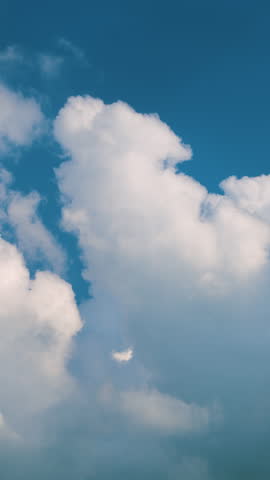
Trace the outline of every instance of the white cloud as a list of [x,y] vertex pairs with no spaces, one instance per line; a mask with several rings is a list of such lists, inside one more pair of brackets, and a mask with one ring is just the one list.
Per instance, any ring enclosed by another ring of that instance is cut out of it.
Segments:
[[133,357],[133,350],[132,348],[128,348],[128,349],[121,351],[117,352],[117,351],[112,352],[112,358],[116,361],[120,363],[125,363],[130,361]]
[[256,216],[269,223],[270,221],[270,175],[262,175],[260,176],[251,178],[249,177],[245,177],[238,179],[233,176],[225,180],[221,183],[221,187],[224,191],[233,201],[237,206],[252,215]]
[[[71,161],[62,164],[58,172],[59,187],[67,203],[63,211],[63,222],[66,228],[77,232],[87,267],[85,275],[92,283],[96,301],[102,311],[103,292],[114,299],[124,317],[136,326],[136,316],[147,326],[150,318],[156,315],[158,323],[169,303],[177,310],[191,284],[201,288],[201,279],[206,272],[213,271],[217,276],[232,259],[223,258],[230,253],[218,245],[217,221],[202,221],[201,209],[208,196],[206,189],[185,175],[175,176],[174,169],[175,163],[190,159],[191,151],[156,115],[139,115],[122,102],[107,106],[91,97],[70,99],[57,118],[55,124],[56,137],[71,156]],[[209,411],[191,403],[190,405],[172,396],[149,390],[142,389],[137,388],[121,394],[122,410],[147,428],[151,427],[163,430],[167,433],[198,430],[208,423]],[[236,266],[231,273],[228,266],[227,273],[237,277],[239,273]],[[118,361],[123,359],[123,352],[118,352]],[[169,332],[172,319],[168,319],[167,326]],[[231,221],[226,228],[231,230]],[[148,313],[152,307],[155,312]],[[144,375],[141,380],[144,385]]]
[[29,441],[32,430],[36,428],[36,423],[48,409],[67,398],[73,392],[74,382],[66,367],[71,353],[73,338],[82,326],[71,286],[58,276],[47,271],[40,271],[32,278],[17,247],[1,238],[10,234],[10,227],[14,230],[17,243],[30,259],[45,261],[51,265],[54,270],[62,270],[64,265],[64,254],[37,215],[39,196],[34,193],[24,196],[11,189],[12,177],[4,168],[0,170],[0,199],[1,203],[0,218],[1,231],[0,240],[0,386],[0,441],[11,440]]
[[[133,368],[134,388],[130,371],[125,378],[132,392],[144,391],[147,384],[173,397],[188,399],[188,403],[208,405],[215,401],[225,402],[232,413],[233,408],[224,391],[232,389],[230,370],[240,382],[250,358],[248,351],[256,335],[256,346],[263,342],[266,318],[260,303],[268,289],[269,267],[270,226],[253,195],[253,209],[239,204],[239,198],[223,183],[226,195],[211,195],[203,186],[187,175],[175,173],[174,165],[191,157],[191,150],[155,115],[140,115],[122,101],[106,106],[102,101],[88,97],[71,97],[55,121],[55,135],[68,157],[57,172],[59,187],[64,199],[63,225],[67,230],[75,232],[78,237],[85,264],[84,277],[92,282],[92,292],[95,298],[95,322],[97,329],[104,314],[104,298],[113,299],[113,308],[108,308],[107,323],[113,332],[116,317],[121,319],[117,326],[136,350],[136,357],[148,373],[151,381],[139,381],[134,360],[126,368]],[[143,417],[141,396],[132,408],[134,413],[137,407]],[[265,180],[256,182],[263,191]],[[267,194],[263,201],[267,211]],[[101,332],[99,338],[103,339],[107,334]],[[198,401],[203,396],[206,401]]]
[[10,194],[7,212],[9,224],[15,229],[17,240],[20,248],[27,256],[33,260],[45,260],[51,265],[53,269],[59,273],[63,272],[65,265],[65,254],[52,235],[42,223],[37,214],[37,210],[40,200],[38,193],[32,193],[28,195],[24,196],[16,192]]
[[27,258],[50,266],[56,273],[63,273],[66,261],[66,257],[64,252],[55,239],[42,222],[38,215],[38,207],[41,199],[37,193],[33,192],[27,195],[23,195],[11,189],[12,177],[6,169],[0,169],[0,200],[1,204],[0,213],[0,224],[4,230],[7,225],[15,234],[16,241],[21,251],[25,254]]
[[140,115],[121,102],[105,106],[102,101],[87,97],[72,97],[60,112],[55,122],[55,136],[73,160],[63,164],[58,171],[59,186],[67,201],[63,214],[65,228],[77,231],[87,260],[91,266],[90,280],[110,290],[123,290],[128,296],[139,289],[136,284],[147,271],[143,284],[147,286],[166,278],[179,284],[184,272],[188,280],[198,286],[206,285],[204,279],[211,279],[211,289],[224,283],[232,287],[231,281],[248,279],[248,275],[256,274],[267,264],[270,239],[270,227],[257,216],[252,215],[237,206],[230,196],[209,195],[205,188],[193,179],[183,174],[176,175],[173,168],[176,163],[190,158],[190,149],[182,144],[179,139],[157,116]]
[[32,417],[62,399],[72,389],[72,379],[67,371],[66,364],[70,354],[72,339],[82,326],[70,285],[55,275],[48,272],[38,272],[32,281],[21,255],[16,247],[0,238],[0,268],[1,272],[0,285],[0,381],[1,388],[0,399],[1,409],[7,419],[19,429],[27,428],[27,424],[32,422]]
[[39,106],[35,99],[25,97],[20,93],[14,92],[3,85],[0,85],[0,102],[1,106],[0,117],[0,153],[6,151],[11,146],[22,146],[30,144],[33,140],[40,132],[41,126],[43,122],[43,116]]

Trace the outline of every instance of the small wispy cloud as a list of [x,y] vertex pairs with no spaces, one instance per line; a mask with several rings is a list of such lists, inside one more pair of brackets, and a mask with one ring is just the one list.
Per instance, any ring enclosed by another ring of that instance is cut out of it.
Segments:
[[57,42],[58,51],[54,52],[48,51],[30,52],[20,48],[16,45],[7,45],[0,50],[0,66],[6,71],[13,70],[15,68],[24,68],[29,71],[38,70],[43,77],[51,78],[52,79],[60,75],[65,62],[67,62],[73,57],[77,63],[84,67],[89,67],[90,64],[83,50],[68,39],[61,37]]
[[76,58],[80,63],[86,65],[84,66],[89,66],[89,62],[86,56],[84,51],[79,47],[69,40],[63,37],[59,38],[58,43],[59,47],[63,48],[66,52],[68,52]]
[[34,70],[38,69],[43,76],[52,77],[56,77],[60,72],[62,66],[64,62],[64,57],[53,53],[46,52],[39,52],[30,54],[29,52],[25,51],[14,45],[8,45],[0,51],[0,64],[6,68],[22,67],[22,63],[26,69]]
[[64,59],[60,56],[53,55],[49,54],[40,54],[38,57],[38,61],[41,72],[45,75],[49,77],[54,77],[59,74],[62,64],[63,66]]
[[0,51],[0,61],[1,63],[5,63],[12,62],[12,63],[17,62],[21,62],[24,60],[24,56],[20,49],[16,46],[12,45],[9,45]]
[[133,350],[130,346],[128,349],[118,352],[114,351],[113,353],[112,351],[112,358],[119,363],[125,363],[130,361],[133,357]]

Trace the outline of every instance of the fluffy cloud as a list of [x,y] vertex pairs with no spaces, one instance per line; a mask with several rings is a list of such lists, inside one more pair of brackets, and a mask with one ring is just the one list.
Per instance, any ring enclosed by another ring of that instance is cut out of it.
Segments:
[[[52,443],[46,427],[52,423],[55,434],[61,421],[54,417],[54,410],[68,408],[66,404],[78,396],[75,380],[69,370],[68,366],[73,348],[73,341],[82,326],[71,285],[53,273],[46,271],[39,271],[31,275],[18,248],[3,238],[12,238],[31,261],[35,260],[42,264],[47,263],[55,270],[62,270],[65,258],[61,249],[38,217],[37,210],[39,197],[35,192],[25,196],[11,189],[12,177],[5,169],[1,169],[0,174],[0,312],[0,450],[1,476],[6,479],[17,478],[18,470],[22,479],[36,474],[40,467],[40,461],[46,461],[37,459],[41,455],[35,449]],[[36,460],[32,461],[33,454]]]
[[[233,280],[258,272],[267,262],[267,253],[270,237],[269,227],[260,218],[238,208],[231,198],[208,194],[205,188],[191,178],[181,174],[175,176],[174,165],[190,157],[190,149],[182,144],[172,131],[155,116],[140,115],[121,102],[107,106],[99,100],[78,97],[71,99],[60,113],[55,123],[56,137],[72,157],[73,161],[63,164],[58,173],[60,187],[66,198],[72,200],[64,212],[64,221],[67,228],[79,231],[81,243],[87,254],[91,251],[96,253],[91,256],[92,270],[91,281],[96,282],[95,264],[103,259],[109,266],[112,258],[119,259],[112,275],[125,277],[123,269],[131,271],[133,262],[144,260],[147,271],[162,275],[164,271],[157,270],[166,257],[165,269],[175,276],[179,271],[188,270],[187,274],[195,273],[195,282],[214,278],[217,284],[228,277]],[[111,276],[107,273],[107,282]]]
[[[264,461],[264,457],[254,461],[254,441],[267,445],[265,432],[270,430],[268,372],[269,330],[268,321],[270,306],[268,298],[270,229],[269,224],[269,176],[237,179],[232,177],[221,183],[225,195],[213,195],[191,177],[175,173],[175,164],[190,159],[191,151],[156,115],[140,115],[121,101],[110,106],[90,97],[70,98],[55,120],[55,134],[67,157],[56,174],[63,199],[63,227],[78,235],[85,268],[83,275],[92,282],[93,298],[81,305],[81,314],[86,324],[84,334],[77,339],[77,348],[70,364],[73,340],[82,325],[70,285],[53,273],[39,272],[32,278],[17,247],[0,238],[0,366],[0,450],[3,478],[19,478],[13,463],[14,450],[5,450],[5,442],[12,444],[18,459],[23,457],[22,470],[24,477],[93,478],[129,477],[134,479],[147,477],[178,479],[240,478],[241,462]],[[36,193],[25,196],[10,189],[11,176],[3,169],[0,184],[0,219],[3,235],[7,226],[13,230],[19,247],[28,256],[37,259],[42,255],[58,271],[63,267],[63,253],[36,213],[40,199]],[[37,422],[40,429],[33,442],[26,442]],[[75,374],[79,393],[74,400],[74,381],[68,366]]]
[[[206,190],[187,176],[176,177],[173,168],[176,163],[190,158],[190,148],[183,145],[175,134],[155,116],[140,115],[121,102],[107,107],[101,101],[89,98],[71,98],[67,105],[61,112],[55,123],[56,136],[72,156],[72,161],[63,164],[58,172],[60,189],[70,202],[64,211],[64,225],[79,232],[79,237],[87,263],[91,264],[91,271],[84,273],[93,282],[97,303],[101,300],[104,291],[119,300],[120,309],[124,309],[131,318],[139,308],[139,315],[145,316],[148,306],[153,300],[152,288],[160,289],[164,276],[168,281],[170,270],[174,281],[178,271],[187,270],[187,263],[200,276],[217,262],[216,237],[212,226],[200,220],[200,208],[207,195]],[[155,423],[171,425],[178,431],[192,428],[192,415],[200,417],[201,407],[190,407],[180,400],[164,396],[160,393],[136,390],[132,393],[123,392],[121,402],[124,411],[129,413],[131,418],[137,417],[147,428]],[[177,222],[178,215],[182,215],[182,222]],[[208,412],[203,418],[208,424]]]
[[133,356],[133,349],[131,348],[127,348],[129,349],[118,352],[112,352],[112,358],[116,361],[120,363],[125,363],[131,360]]
[[0,153],[6,151],[11,146],[24,146],[30,144],[35,137],[40,131],[41,125],[43,121],[43,116],[39,106],[35,99],[25,97],[20,93],[14,92],[3,85],[0,85],[0,101],[1,105],[0,120]]
[[38,272],[34,279],[30,279],[29,274],[22,257],[16,247],[0,238],[0,266],[1,270],[0,291],[0,354],[1,362],[0,375],[1,391],[0,400],[1,410],[15,430],[27,429],[27,422],[41,411],[60,401],[72,389],[72,380],[66,368],[66,364],[70,355],[72,338],[81,329],[81,322],[70,285],[52,273],[46,272]]
[[270,175],[262,175],[254,178],[246,177],[239,179],[235,177],[231,177],[225,180],[221,184],[221,186],[224,191],[233,201],[237,206],[250,214],[258,217],[266,222],[270,221]]
[[[218,448],[210,440],[205,443],[205,455],[226,465],[230,463],[238,444],[243,446],[238,452],[238,463],[243,460],[243,450],[248,451],[252,457],[252,434],[249,443],[247,433],[255,430],[259,439],[270,422],[270,416],[260,416],[262,397],[270,399],[270,392],[263,379],[268,375],[267,358],[269,348],[268,325],[269,302],[268,298],[270,229],[268,219],[268,177],[253,179],[228,179],[221,184],[225,195],[210,194],[203,186],[187,175],[175,173],[175,164],[190,159],[191,151],[156,115],[140,115],[122,102],[109,105],[91,97],[72,97],[60,112],[55,122],[55,135],[67,157],[56,174],[63,197],[63,227],[77,235],[82,249],[85,266],[84,277],[91,282],[95,303],[93,316],[93,301],[86,303],[83,309],[83,317],[93,319],[92,331],[98,342],[96,363],[100,368],[100,383],[110,378],[117,384],[122,400],[119,404],[132,421],[144,424],[145,432],[150,431],[151,420],[166,418],[167,424],[174,425],[178,434],[183,426],[192,423],[188,406],[195,405],[196,412],[208,412],[203,418],[211,422],[213,413],[209,406],[216,401],[223,407],[224,423],[217,435]],[[136,352],[136,358],[122,369],[120,380],[104,359],[104,350],[113,351],[108,336],[115,336],[120,344],[132,344]],[[93,345],[94,339],[86,338],[83,345],[86,366],[90,361],[89,345]],[[198,457],[199,451],[193,446],[190,451]],[[184,420],[178,423],[176,418],[182,418],[180,412],[185,412]],[[189,453],[181,442],[181,452]],[[228,438],[233,439],[228,446]]]

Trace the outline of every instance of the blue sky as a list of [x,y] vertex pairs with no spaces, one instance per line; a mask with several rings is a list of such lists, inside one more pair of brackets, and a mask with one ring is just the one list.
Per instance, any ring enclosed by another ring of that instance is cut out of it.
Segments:
[[215,190],[222,179],[232,174],[241,175],[253,175],[267,173],[267,160],[268,144],[267,140],[269,97],[269,52],[268,11],[266,2],[258,2],[256,9],[253,2],[180,2],[168,1],[166,9],[163,2],[94,2],[79,2],[76,9],[72,3],[63,6],[62,2],[47,2],[43,6],[31,1],[24,3],[15,1],[3,4],[1,19],[2,44],[16,44],[29,50],[30,54],[37,51],[55,51],[58,39],[64,37],[82,49],[89,65],[75,68],[74,63],[66,66],[65,77],[54,84],[33,76],[30,86],[26,74],[13,78],[14,82],[27,88],[41,89],[50,96],[51,112],[56,112],[70,94],[90,93],[111,102],[120,98],[141,112],[156,112],[194,148],[194,162],[185,167],[197,178]]
[[269,135],[269,7],[268,2],[128,1],[26,2],[2,1],[0,20],[1,35],[0,50],[0,365],[0,475],[5,480],[57,479],[102,480],[114,478],[188,480],[238,480],[269,479],[268,447],[270,431],[269,346],[270,214]]

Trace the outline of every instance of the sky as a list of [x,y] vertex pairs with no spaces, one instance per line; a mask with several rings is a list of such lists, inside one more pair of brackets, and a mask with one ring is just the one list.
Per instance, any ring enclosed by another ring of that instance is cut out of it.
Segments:
[[24,2],[16,0],[2,1],[0,9],[0,467],[1,480],[105,480],[129,478],[133,480],[269,480],[270,471],[269,451],[270,429],[269,315],[270,249],[270,188],[269,159],[270,59],[269,4],[263,1],[130,1]]

